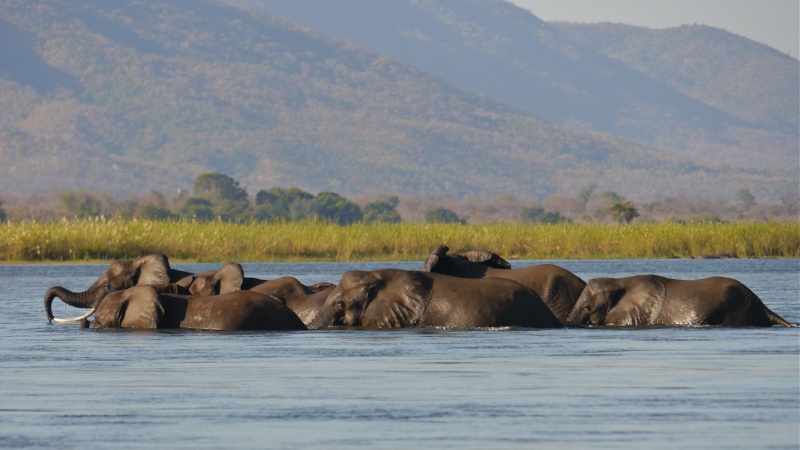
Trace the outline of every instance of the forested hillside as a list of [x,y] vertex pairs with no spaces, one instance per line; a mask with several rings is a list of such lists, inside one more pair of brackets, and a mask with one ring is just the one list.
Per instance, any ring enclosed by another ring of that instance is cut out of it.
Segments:
[[[733,140],[717,144],[716,149],[726,144],[733,160],[758,167],[780,167],[783,163],[796,168],[798,161],[798,134],[800,130],[800,68],[798,60],[768,47],[722,30],[705,26],[684,26],[662,30],[655,30],[620,24],[583,24],[553,23],[555,27],[576,44],[617,60],[690,97],[742,121],[724,134]],[[698,151],[699,161],[713,161],[719,157],[714,145],[709,145],[709,151]]]
[[345,195],[382,193],[439,197],[490,196],[511,195],[540,199],[558,192],[574,194],[591,183],[637,200],[675,194],[730,197],[747,187],[759,198],[775,198],[796,187],[796,172],[694,162],[606,134],[569,131],[487,96],[471,93],[406,63],[263,14],[208,0],[113,2],[98,0],[0,0],[0,149],[0,193],[26,194],[68,189],[83,189],[120,195],[156,191],[168,193],[189,189],[197,175],[208,172],[228,173],[251,192],[276,186],[296,186],[310,192],[332,191]]
[[528,113],[568,128],[601,131],[620,136],[688,161],[780,170],[789,168],[796,178],[798,166],[798,124],[800,73],[798,60],[766,46],[719,29],[698,25],[659,30],[616,24],[573,24],[544,22],[533,14],[502,0],[343,0],[332,2],[325,0],[228,0],[280,16],[409,62],[474,92],[486,93]]

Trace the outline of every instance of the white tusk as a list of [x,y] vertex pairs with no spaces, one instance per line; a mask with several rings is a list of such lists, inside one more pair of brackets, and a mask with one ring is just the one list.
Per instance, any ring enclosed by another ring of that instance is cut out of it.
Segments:
[[96,308],[91,308],[89,311],[81,316],[73,318],[66,319],[54,318],[53,321],[57,323],[68,323],[77,322],[87,318],[94,314],[96,310]]

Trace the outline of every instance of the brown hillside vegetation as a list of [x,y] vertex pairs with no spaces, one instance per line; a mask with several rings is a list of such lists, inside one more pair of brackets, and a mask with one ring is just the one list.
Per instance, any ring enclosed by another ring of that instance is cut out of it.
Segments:
[[311,192],[334,191],[344,195],[390,193],[422,197],[517,196],[539,200],[557,193],[573,194],[586,183],[595,182],[601,190],[612,189],[632,199],[699,193],[709,197],[729,197],[742,187],[750,188],[758,199],[774,198],[797,187],[792,174],[691,163],[609,135],[566,131],[488,97],[472,94],[397,60],[324,37],[312,31],[266,16],[203,0],[130,2],[42,0],[5,0],[0,3],[0,28],[9,45],[0,59],[0,168],[0,192],[21,195],[81,189],[121,196],[154,191],[172,193],[189,188],[196,175],[211,171],[231,174],[252,192],[275,185],[298,186]]

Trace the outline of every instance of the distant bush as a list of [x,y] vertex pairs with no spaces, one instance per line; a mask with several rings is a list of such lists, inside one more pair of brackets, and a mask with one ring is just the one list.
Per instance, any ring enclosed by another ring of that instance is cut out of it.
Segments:
[[547,211],[540,207],[526,207],[521,209],[520,217],[522,222],[527,223],[545,223],[554,224],[564,222],[571,223],[572,221],[557,211]]
[[615,221],[622,223],[622,222],[629,223],[635,218],[640,216],[639,212],[632,202],[620,198],[619,200],[613,201],[607,206],[606,211],[611,214]]
[[365,223],[398,223],[402,221],[401,217],[396,208],[399,203],[399,198],[396,196],[380,196],[377,200],[366,204],[363,210],[363,219]]
[[457,223],[464,224],[467,222],[459,217],[456,213],[450,210],[443,207],[438,207],[429,210],[425,212],[424,219],[426,223]]

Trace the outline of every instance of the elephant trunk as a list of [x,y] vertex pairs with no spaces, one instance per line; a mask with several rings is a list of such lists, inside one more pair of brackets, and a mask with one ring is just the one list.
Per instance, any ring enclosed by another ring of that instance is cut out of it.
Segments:
[[312,330],[328,328],[336,325],[336,312],[332,309],[322,309],[316,313],[316,314],[306,325],[309,330]]
[[97,305],[102,300],[104,292],[97,286],[93,286],[85,291],[76,293],[60,286],[56,286],[49,289],[46,293],[44,299],[44,304],[48,320],[52,322],[54,318],[52,311],[52,303],[54,298],[58,297],[68,305],[81,308],[90,308],[94,309]]
[[571,325],[581,325],[583,320],[580,316],[579,312],[578,312],[577,308],[573,308],[573,309],[567,317],[565,321],[566,324]]
[[584,323],[588,317],[585,313],[585,306],[584,308],[585,301],[582,295],[575,303],[571,311],[565,320],[565,324],[570,325],[584,325]]

